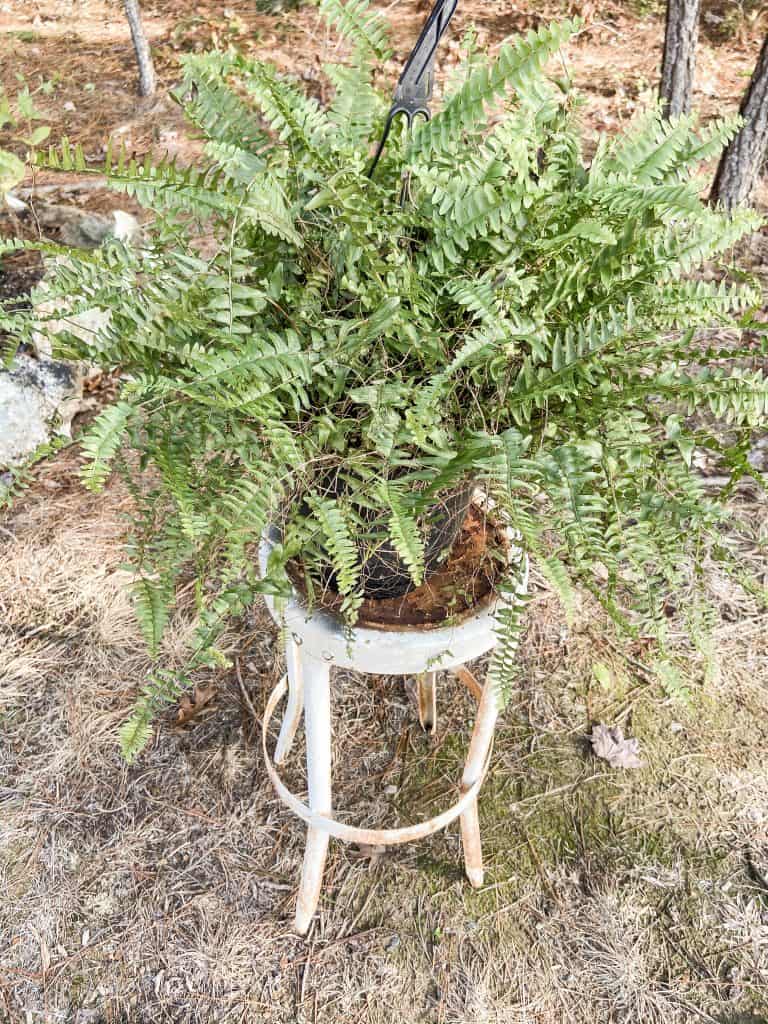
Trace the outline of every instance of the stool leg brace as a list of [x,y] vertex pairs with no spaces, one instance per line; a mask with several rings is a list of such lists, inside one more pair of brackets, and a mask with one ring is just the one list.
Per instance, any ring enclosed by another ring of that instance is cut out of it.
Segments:
[[[436,817],[419,825],[387,830],[361,830],[332,820],[331,760],[330,664],[310,656],[303,656],[300,648],[291,638],[287,647],[288,700],[275,750],[274,762],[279,765],[289,754],[304,705],[308,791],[308,807],[302,804],[286,790],[268,759],[266,744],[266,729],[273,710],[284,690],[284,683],[274,690],[264,718],[263,738],[268,770],[280,796],[309,823],[294,925],[299,934],[306,935],[318,904],[330,835],[334,834],[345,840],[386,845],[414,840],[431,834],[459,817],[466,872],[471,885],[478,888],[483,882],[483,867],[477,804],[477,795],[488,766],[498,712],[497,698],[492,686],[481,687],[471,673],[461,665],[451,671],[480,700],[462,778],[460,798],[454,806]],[[434,726],[435,678],[431,673],[423,682],[422,694],[427,727]]]

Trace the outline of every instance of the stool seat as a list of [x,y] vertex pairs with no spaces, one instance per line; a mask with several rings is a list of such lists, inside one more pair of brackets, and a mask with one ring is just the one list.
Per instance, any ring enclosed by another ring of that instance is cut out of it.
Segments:
[[[496,644],[496,612],[521,600],[527,589],[528,562],[509,531],[508,559],[520,565],[517,592],[496,595],[452,624],[424,630],[357,628],[349,631],[338,617],[320,608],[309,612],[296,591],[278,607],[272,597],[265,598],[271,614],[286,634],[286,673],[269,696],[262,725],[262,743],[266,767],[278,796],[292,812],[307,822],[308,832],[294,925],[296,932],[306,935],[318,904],[329,838],[371,845],[391,845],[421,839],[459,818],[467,877],[475,888],[483,884],[483,868],[476,800],[489,764],[498,709],[497,695],[492,685],[481,686],[463,664],[488,652]],[[436,729],[436,678],[439,670],[449,670],[468,687],[479,703],[462,777],[459,798],[451,807],[426,822],[399,829],[360,829],[332,817],[330,671],[332,666],[378,675],[417,675],[419,695],[419,720],[429,733]],[[305,804],[288,789],[277,770],[291,748],[303,713],[305,722],[308,800]],[[273,759],[268,752],[268,727],[278,705],[287,694],[287,700]],[[260,549],[261,568],[264,573],[272,547],[280,540],[277,530],[266,531]]]

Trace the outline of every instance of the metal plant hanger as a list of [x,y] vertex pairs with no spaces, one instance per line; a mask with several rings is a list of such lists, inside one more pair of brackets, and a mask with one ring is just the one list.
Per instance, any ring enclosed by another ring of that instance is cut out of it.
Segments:
[[429,102],[433,94],[435,58],[438,46],[457,7],[458,0],[437,0],[406,63],[394,92],[393,103],[388,114],[383,132],[367,175],[372,177],[387,141],[394,120],[398,114],[403,114],[410,130],[416,117],[421,114],[427,122],[431,117]]

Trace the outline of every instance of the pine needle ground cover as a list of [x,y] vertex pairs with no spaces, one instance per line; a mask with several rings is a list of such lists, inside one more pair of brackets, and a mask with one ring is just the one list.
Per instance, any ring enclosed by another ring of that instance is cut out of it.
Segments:
[[[220,641],[234,666],[214,672],[215,696],[187,728],[173,728],[180,707],[172,706],[141,759],[127,767],[118,750],[118,731],[135,700],[137,681],[150,667],[121,566],[121,539],[132,498],[117,478],[96,496],[76,484],[74,448],[41,466],[36,483],[3,518],[0,539],[0,1020],[108,1024],[273,1022],[479,1024],[604,1024],[623,1019],[685,1024],[696,1019],[763,1021],[768,1017],[768,940],[764,880],[768,875],[768,696],[768,615],[764,606],[710,563],[700,581],[716,612],[708,651],[693,645],[685,615],[670,610],[670,646],[679,686],[672,692],[641,643],[627,648],[596,603],[584,600],[571,627],[547,581],[537,572],[520,653],[521,678],[498,730],[493,765],[479,804],[488,872],[486,887],[476,894],[463,881],[458,828],[378,857],[332,843],[320,918],[309,945],[291,933],[294,893],[305,841],[303,825],[285,814],[260,764],[258,716],[279,672],[279,642],[265,612],[257,608]],[[441,688],[439,736],[430,743],[398,681],[341,674],[334,689],[334,781],[339,813],[354,821],[409,823],[450,803],[473,708],[457,684]],[[768,574],[766,501],[741,490],[730,501],[732,516],[725,538],[751,574]],[[641,770],[614,770],[588,753],[586,737],[595,721],[618,722],[640,742]],[[195,616],[193,594],[183,594],[163,640],[163,656],[170,667],[183,661]],[[300,743],[286,773],[297,790],[305,786]]]

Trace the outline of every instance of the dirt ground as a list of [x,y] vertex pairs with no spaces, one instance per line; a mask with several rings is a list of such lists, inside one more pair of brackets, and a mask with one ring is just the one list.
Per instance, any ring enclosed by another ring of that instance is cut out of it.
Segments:
[[[216,695],[192,724],[179,729],[173,708],[159,724],[149,749],[131,768],[121,762],[116,740],[148,665],[124,585],[121,544],[128,498],[116,481],[95,497],[77,482],[78,451],[74,445],[35,466],[28,485],[0,520],[0,1021],[28,1024],[260,1023],[355,1024],[643,1024],[768,1023],[768,607],[763,596],[709,565],[703,584],[717,611],[706,640],[691,641],[690,601],[670,619],[671,654],[667,664],[617,638],[596,608],[585,602],[570,625],[534,569],[518,690],[504,715],[480,806],[487,876],[477,893],[463,881],[457,826],[418,844],[383,852],[332,844],[320,912],[307,941],[291,935],[290,925],[305,831],[276,798],[261,762],[258,739],[265,698],[283,670],[275,629],[260,606],[228,638],[234,667],[211,678]],[[110,133],[137,151],[170,149],[192,159],[196,148],[168,96],[182,51],[230,41],[272,57],[315,87],[325,42],[312,7],[275,15],[257,13],[254,0],[186,5],[174,0],[143,4],[162,84],[158,98],[147,104],[135,99],[135,69],[119,4],[96,0],[0,1],[0,81],[13,94],[19,72],[32,84],[58,76],[53,92],[36,97],[56,135],[66,130],[96,162]],[[333,686],[335,803],[341,819],[365,825],[413,823],[454,800],[473,707],[457,683],[441,680],[437,737],[421,734],[412,700],[399,680],[337,673]],[[613,129],[652,95],[664,22],[653,5],[593,5],[586,1],[587,28],[566,54],[592,127]],[[707,115],[735,109],[767,24],[761,8],[706,6],[694,104]],[[768,587],[768,501],[747,487],[732,500],[732,522],[723,538],[749,574]],[[490,41],[578,7],[470,1],[459,5],[458,28],[474,19]],[[615,770],[591,756],[586,738],[595,722],[617,724],[639,741],[643,768]],[[397,33],[393,80],[428,5],[404,0],[387,5]],[[98,210],[125,202],[67,179],[66,199]],[[180,613],[165,643],[168,663],[179,660],[192,623]],[[768,279],[768,244],[757,236],[745,256],[752,269]],[[301,734],[285,775],[297,791],[304,789]]]

